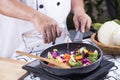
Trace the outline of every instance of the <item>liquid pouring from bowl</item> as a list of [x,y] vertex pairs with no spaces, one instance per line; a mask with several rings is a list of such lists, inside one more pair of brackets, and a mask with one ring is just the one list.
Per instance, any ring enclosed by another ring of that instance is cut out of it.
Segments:
[[69,65],[61,62],[58,62],[54,60],[52,60],[39,56],[32,55],[32,54],[19,51],[16,51],[17,54],[30,57],[33,58],[35,58],[39,60],[45,61],[54,65],[61,68],[71,68]]

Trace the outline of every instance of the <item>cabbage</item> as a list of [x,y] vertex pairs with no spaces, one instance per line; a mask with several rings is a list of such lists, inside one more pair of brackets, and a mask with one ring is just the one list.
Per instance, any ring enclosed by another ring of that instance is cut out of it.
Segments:
[[112,36],[113,36],[113,31],[114,33],[116,29],[120,28],[120,25],[118,24],[114,21],[108,21],[106,22],[102,25],[98,31],[98,38],[99,42],[100,42],[107,45],[115,45],[115,44],[114,40]]
[[116,19],[114,20],[112,21],[114,21],[118,24],[120,25],[120,20]]
[[113,37],[114,43],[115,45],[119,45],[120,47],[120,28],[117,28],[113,33]]
[[51,52],[51,54],[55,59],[58,55],[59,57],[59,53],[57,52]]
[[82,63],[84,64],[88,63],[92,63],[91,62],[89,59],[85,58],[86,59],[82,59]]

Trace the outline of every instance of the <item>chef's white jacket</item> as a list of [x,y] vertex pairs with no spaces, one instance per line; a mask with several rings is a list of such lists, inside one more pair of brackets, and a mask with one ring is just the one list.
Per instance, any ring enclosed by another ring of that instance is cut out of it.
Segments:
[[[11,58],[13,54],[14,54],[17,49],[25,50],[25,48],[24,43],[22,38],[22,34],[29,31],[33,29],[35,29],[33,24],[30,22],[18,19],[17,19],[10,17],[0,14],[0,56],[2,57],[6,57]],[[66,19],[70,11],[71,7],[71,0],[19,0],[23,3],[37,10],[42,13],[47,15],[51,17],[57,21],[62,29],[66,29]],[[63,31],[62,34],[62,35],[58,40],[57,38],[57,43],[63,43],[66,36],[64,36],[66,35],[63,33],[67,31]],[[48,46],[44,46],[44,43],[39,44],[43,46],[39,46],[40,48],[38,49],[44,49],[50,46],[52,44],[46,45]]]

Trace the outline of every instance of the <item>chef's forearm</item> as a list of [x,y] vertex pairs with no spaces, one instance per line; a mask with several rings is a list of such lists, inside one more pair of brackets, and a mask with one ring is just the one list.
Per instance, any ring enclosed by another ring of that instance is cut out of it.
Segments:
[[16,18],[25,20],[30,21],[32,21],[35,16],[37,12],[37,11],[26,5],[22,3],[18,0],[0,0],[0,14],[6,15],[7,16]]
[[72,0],[71,6],[71,10],[74,14],[78,13],[78,12],[82,14],[83,13],[85,13],[84,4],[84,0]]

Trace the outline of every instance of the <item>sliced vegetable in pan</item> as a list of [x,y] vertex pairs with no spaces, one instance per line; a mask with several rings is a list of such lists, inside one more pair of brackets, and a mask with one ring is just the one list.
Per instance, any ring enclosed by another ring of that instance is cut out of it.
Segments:
[[48,51],[48,56],[46,56],[50,59],[65,63],[69,64],[71,67],[86,66],[91,64],[95,62],[96,62],[96,59],[97,61],[99,54],[98,56],[98,51],[96,50],[93,51],[89,50],[85,47],[81,47],[79,48],[75,48],[72,52],[71,50],[68,54],[67,52],[65,53],[59,54],[62,53],[57,50],[58,49],[53,49],[53,51],[49,52]]

